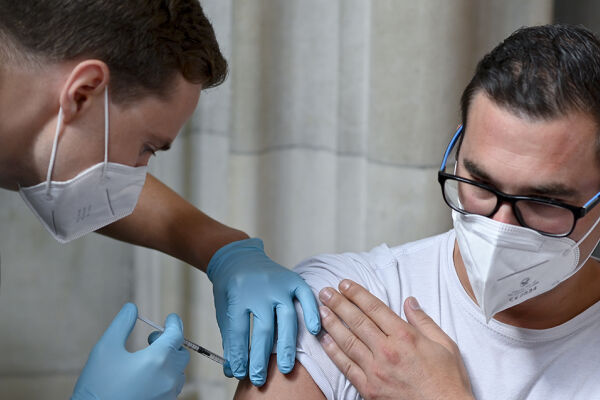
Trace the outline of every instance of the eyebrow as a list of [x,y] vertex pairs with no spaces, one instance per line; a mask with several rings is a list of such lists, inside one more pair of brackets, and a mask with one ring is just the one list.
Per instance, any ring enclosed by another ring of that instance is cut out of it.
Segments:
[[[523,188],[523,191],[529,193],[541,196],[572,198],[577,196],[578,192],[572,188],[560,183],[550,183],[548,184],[531,186]],[[474,177],[481,180],[493,183],[493,179],[479,166],[471,160],[464,158],[463,163],[466,170]]]

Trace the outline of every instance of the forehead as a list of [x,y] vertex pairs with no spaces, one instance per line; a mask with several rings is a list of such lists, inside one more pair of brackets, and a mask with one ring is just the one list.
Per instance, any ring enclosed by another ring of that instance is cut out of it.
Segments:
[[480,91],[473,99],[469,111],[465,134],[460,152],[460,158],[474,162],[483,169],[506,190],[517,193],[520,188],[538,185],[559,184],[567,184],[587,193],[587,186],[592,191],[597,190],[600,179],[600,173],[597,161],[597,125],[591,116],[580,112],[575,112],[549,120],[533,119],[517,114],[498,105]]
[[165,97],[160,97],[153,95],[145,96],[122,107],[121,111],[125,113],[134,125],[149,132],[157,132],[165,136],[169,136],[173,138],[193,113],[198,103],[201,89],[201,85],[188,82],[182,76],[178,75],[174,80],[171,88]]

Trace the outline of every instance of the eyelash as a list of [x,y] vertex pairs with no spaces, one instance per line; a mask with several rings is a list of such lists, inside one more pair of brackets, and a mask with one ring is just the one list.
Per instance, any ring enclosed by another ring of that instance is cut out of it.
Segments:
[[157,151],[152,148],[146,145],[145,147],[144,145],[144,149],[143,152],[146,153],[148,152],[151,153],[152,156],[155,156]]

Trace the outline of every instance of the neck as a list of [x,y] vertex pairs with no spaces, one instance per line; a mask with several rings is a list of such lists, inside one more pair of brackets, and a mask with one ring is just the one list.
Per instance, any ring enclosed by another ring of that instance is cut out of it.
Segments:
[[[577,273],[553,289],[495,315],[494,319],[506,324],[518,327],[532,329],[548,329],[562,324],[575,317],[600,300],[600,263],[590,258],[580,269]],[[474,302],[477,303],[456,241],[455,242],[453,256],[456,273],[464,289]]]
[[41,162],[34,157],[36,146],[48,145],[40,142],[41,132],[55,120],[59,105],[59,88],[54,67],[41,67],[37,69],[9,64],[0,65],[0,187],[13,190],[17,189],[19,185],[27,186],[41,182],[46,169]]

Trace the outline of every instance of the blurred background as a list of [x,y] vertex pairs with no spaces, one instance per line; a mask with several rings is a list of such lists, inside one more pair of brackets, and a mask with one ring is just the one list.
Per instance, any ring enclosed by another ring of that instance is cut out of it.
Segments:
[[[459,120],[459,98],[474,69],[477,60],[514,30],[522,26],[557,22],[581,23],[598,32],[600,3],[594,1],[538,0],[251,0],[202,0],[202,4],[230,65],[230,76],[223,86],[203,92],[198,108],[170,151],[151,161],[151,172],[212,217],[264,239],[268,255],[290,268],[304,258],[322,252],[365,251],[383,242],[394,245],[445,231],[451,227],[450,214],[442,201],[435,173],[445,147]],[[64,246],[54,242],[16,193],[0,191],[0,254],[2,262],[0,296],[0,399],[68,399],[89,352],[125,301],[134,301],[142,313],[161,323],[169,312],[177,312],[185,320],[185,336],[221,354],[221,341],[216,322],[210,282],[201,271],[157,252],[124,244],[93,234]],[[181,399],[231,399],[237,381],[225,378],[219,366],[193,353]],[[142,348],[149,330],[138,323],[128,345],[130,349]]]

